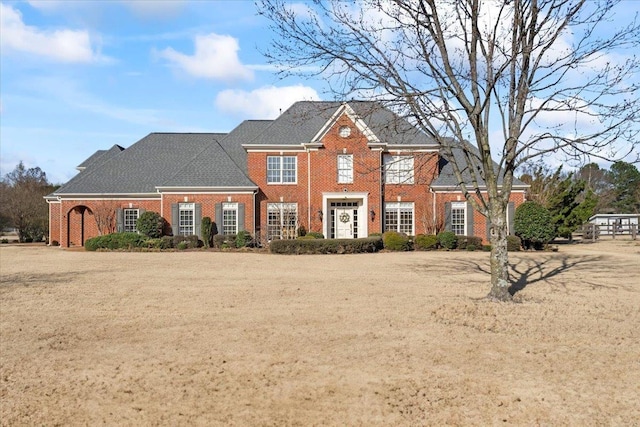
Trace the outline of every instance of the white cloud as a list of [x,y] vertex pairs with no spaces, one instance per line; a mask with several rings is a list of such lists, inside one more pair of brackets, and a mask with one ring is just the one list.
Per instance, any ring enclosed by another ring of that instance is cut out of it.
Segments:
[[321,100],[317,93],[313,88],[301,85],[283,87],[267,86],[249,92],[241,90],[227,90],[220,92],[216,98],[215,103],[216,107],[223,112],[248,118],[265,119],[274,119],[283,111],[289,107],[295,102],[305,100]]
[[49,31],[42,30],[36,27],[25,25],[20,12],[9,6],[0,3],[0,26],[2,34],[0,45],[4,52],[9,51],[22,52],[62,62],[83,63],[106,61],[107,58],[94,51],[89,33],[85,30],[74,30],[64,29]]
[[212,34],[195,37],[195,51],[193,55],[188,55],[178,52],[172,48],[167,48],[159,53],[160,57],[164,58],[192,76],[227,81],[253,80],[253,72],[247,67],[241,63],[237,55],[239,48],[238,40],[230,36],[211,33]]

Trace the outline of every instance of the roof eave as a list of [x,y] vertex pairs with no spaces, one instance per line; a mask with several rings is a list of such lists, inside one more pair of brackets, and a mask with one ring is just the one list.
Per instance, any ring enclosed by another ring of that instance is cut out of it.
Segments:
[[260,188],[257,186],[157,186],[156,188],[159,193],[182,193],[205,192],[221,192],[230,193],[237,192],[235,193],[249,192],[253,193]]

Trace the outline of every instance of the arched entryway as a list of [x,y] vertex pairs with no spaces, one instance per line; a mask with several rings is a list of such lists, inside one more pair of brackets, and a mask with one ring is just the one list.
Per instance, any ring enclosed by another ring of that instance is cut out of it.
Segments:
[[70,209],[66,214],[67,220],[67,240],[66,245],[67,247],[74,246],[83,246],[88,234],[89,229],[93,229],[94,224],[89,221],[94,221],[93,211],[88,207],[81,204]]

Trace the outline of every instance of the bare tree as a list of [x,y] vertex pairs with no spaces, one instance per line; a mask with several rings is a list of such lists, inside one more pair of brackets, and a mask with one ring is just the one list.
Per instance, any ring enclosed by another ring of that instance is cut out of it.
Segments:
[[630,154],[637,142],[640,111],[638,75],[640,60],[636,55],[640,44],[640,29],[637,17],[625,15],[613,17],[620,7],[618,0],[411,0],[362,0],[356,4],[334,0],[293,5],[285,0],[262,0],[259,5],[261,13],[269,19],[277,35],[267,56],[271,62],[281,66],[283,74],[315,74],[329,82],[332,92],[343,98],[366,95],[396,109],[440,143],[443,155],[450,161],[467,201],[488,218],[491,225],[491,289],[487,297],[499,300],[510,300],[508,265],[506,212],[515,170],[519,165],[536,157],[554,153],[578,161],[587,155],[610,159]]
[[92,209],[98,230],[99,234],[102,235],[110,234],[115,232],[117,227],[117,211],[119,206],[116,202],[107,200],[102,200],[95,203],[94,208]]
[[46,173],[38,167],[27,169],[21,161],[12,172],[6,174],[0,186],[0,216],[5,218],[6,222],[17,229],[20,243],[31,240],[40,241],[47,234],[48,226],[48,205],[42,197],[55,190],[56,186],[52,186],[47,180]]

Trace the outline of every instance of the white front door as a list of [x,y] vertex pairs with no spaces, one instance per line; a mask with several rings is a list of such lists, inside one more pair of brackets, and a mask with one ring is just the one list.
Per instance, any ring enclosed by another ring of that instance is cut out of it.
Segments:
[[353,238],[353,208],[335,208],[335,220],[336,238],[342,238],[344,239],[349,238]]

